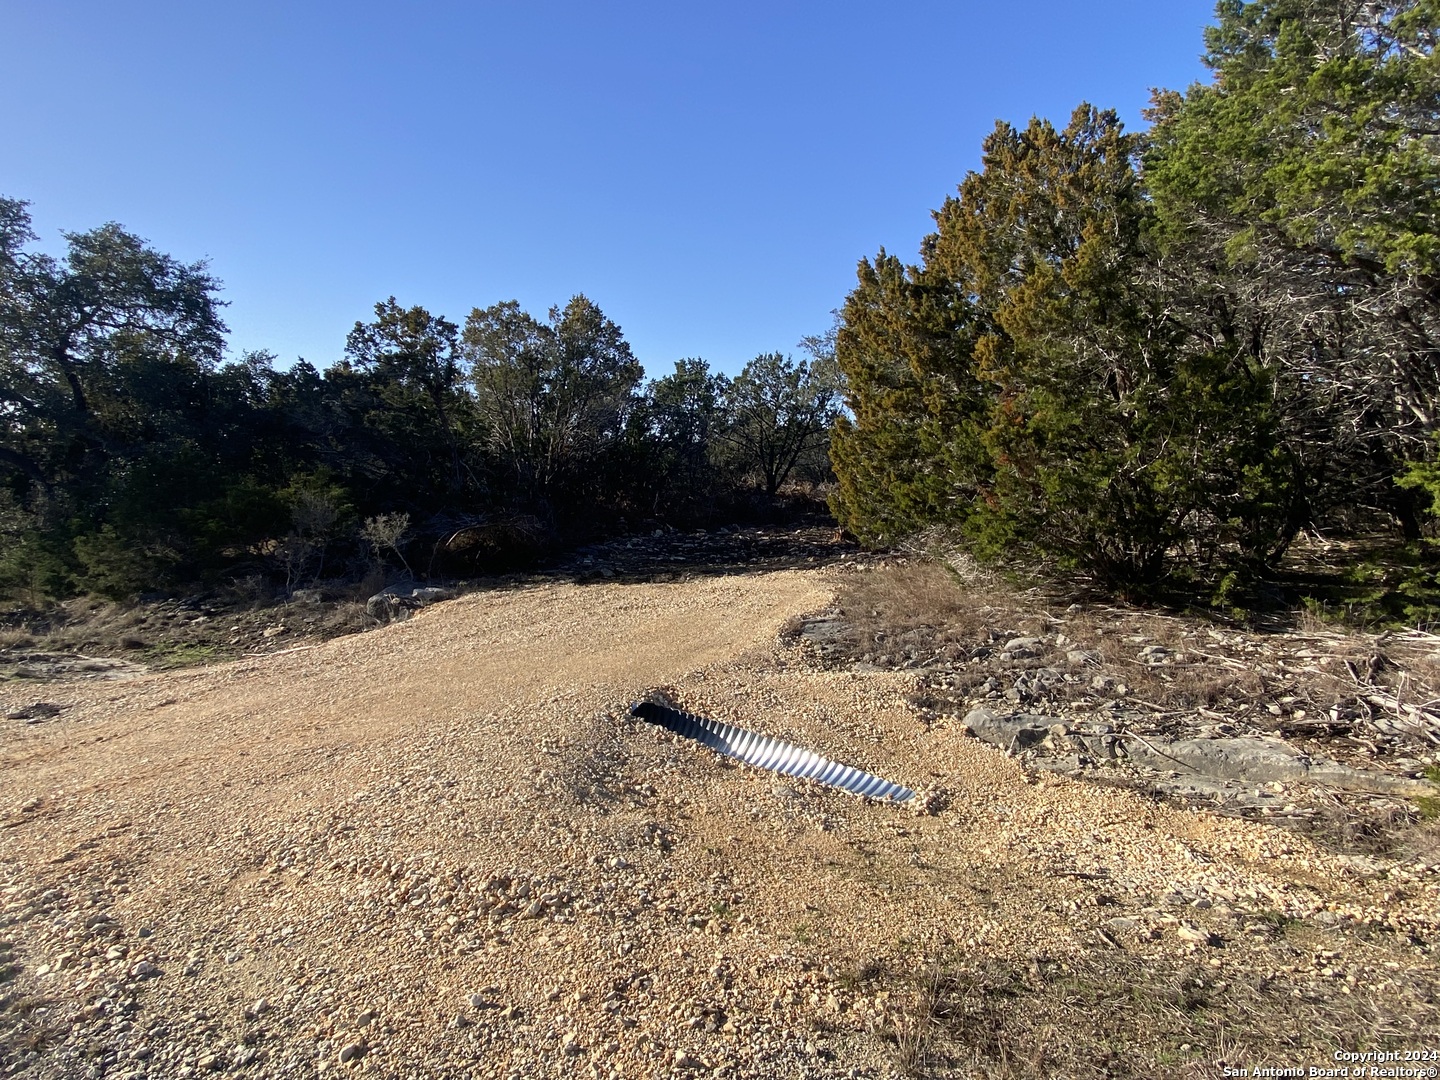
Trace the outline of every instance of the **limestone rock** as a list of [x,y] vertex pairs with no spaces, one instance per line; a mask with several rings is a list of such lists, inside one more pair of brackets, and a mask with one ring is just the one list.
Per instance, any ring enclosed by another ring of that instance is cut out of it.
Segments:
[[1024,713],[1000,714],[984,708],[977,708],[970,711],[964,719],[965,726],[978,737],[1003,749],[1023,750],[1042,742],[1049,736],[1051,727],[1059,722],[1058,718]]

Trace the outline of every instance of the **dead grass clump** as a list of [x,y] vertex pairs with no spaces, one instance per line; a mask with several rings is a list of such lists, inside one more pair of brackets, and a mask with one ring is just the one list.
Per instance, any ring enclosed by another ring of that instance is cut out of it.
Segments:
[[1254,671],[1218,672],[1206,664],[1148,665],[1127,662],[1124,667],[1126,679],[1137,697],[1171,710],[1215,709],[1225,707],[1234,702],[1251,702],[1267,698],[1273,691]]
[[231,582],[230,591],[239,602],[253,609],[265,606],[274,600],[276,591],[274,586],[266,575],[253,573],[236,578]]
[[110,646],[119,652],[119,639],[138,627],[138,620],[133,613],[110,601],[90,601],[78,599],[66,603],[48,616],[44,629],[37,640],[37,646],[48,651],[82,651]]
[[344,634],[366,629],[372,622],[366,612],[365,605],[358,601],[343,601],[326,611],[320,627],[324,634]]
[[1409,830],[1405,837],[1403,853],[1417,861],[1422,861],[1433,864],[1440,859],[1440,818],[1431,818]]
[[48,1015],[54,1003],[49,999],[22,994],[14,997],[0,997],[0,1069],[12,1066],[21,1058],[31,1053],[42,1054],[65,1038],[68,1033],[67,1029],[49,1020]]
[[857,618],[870,617],[887,619],[892,626],[943,625],[959,627],[963,622],[969,621],[972,628],[983,625],[983,620],[973,618],[975,611],[974,598],[941,566],[933,562],[919,561],[894,565],[883,571],[859,575],[849,582],[843,598],[847,613]]
[[371,567],[360,581],[348,589],[347,595],[356,600],[363,602],[385,588],[387,584],[387,578],[382,568]]
[[1403,650],[1405,666],[1420,685],[1432,687],[1440,686],[1440,653],[1435,650],[1432,643],[1431,647],[1416,647]]
[[0,628],[0,650],[7,649],[24,649],[32,647],[35,643],[34,637],[25,629]]
[[931,561],[909,561],[847,578],[837,600],[846,624],[849,647],[858,653],[892,655],[898,652],[938,651],[950,646],[969,646],[989,641],[992,628],[1017,629],[1024,613],[1008,591],[998,586],[982,592],[963,584],[941,564]]
[[893,1065],[903,1075],[913,1077],[925,1077],[935,1062],[931,1047],[945,1017],[944,1003],[947,981],[937,966],[931,966],[915,979],[907,1009],[894,1023],[888,1034],[893,1043],[891,1055]]
[[1363,797],[1348,793],[1336,793],[1318,789],[1311,793],[1310,803],[1315,811],[1303,830],[1314,842],[1330,850],[1388,857],[1411,857],[1425,862],[1440,852],[1440,829],[1430,828],[1437,823],[1425,821],[1401,799],[1386,800],[1367,795]]

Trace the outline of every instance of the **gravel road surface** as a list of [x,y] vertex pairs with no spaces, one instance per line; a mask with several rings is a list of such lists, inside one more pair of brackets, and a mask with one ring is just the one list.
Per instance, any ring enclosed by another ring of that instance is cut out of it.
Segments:
[[[820,670],[778,633],[788,620],[831,603],[833,571],[786,571],[661,583],[550,584],[470,595],[425,610],[409,621],[295,651],[200,669],[119,679],[0,685],[0,714],[24,709],[41,693],[59,711],[39,722],[0,721],[0,1076],[67,1077],[309,1076],[518,1077],[784,1076],[890,1077],[906,1064],[884,1032],[904,1029],[900,997],[865,971],[916,969],[942,953],[1058,964],[1105,949],[1188,959],[1217,978],[1247,977],[1277,964],[1262,930],[1278,917],[1377,929],[1286,977],[1407,992],[1402,969],[1433,964],[1440,882],[1435,865],[1381,865],[1327,853],[1275,827],[1163,807],[1134,793],[1026,774],[1016,762],[951,725],[924,726],[905,705],[914,674]],[[945,789],[926,815],[874,804],[729,762],[626,717],[628,703],[660,687],[689,710],[791,740],[916,789]]]

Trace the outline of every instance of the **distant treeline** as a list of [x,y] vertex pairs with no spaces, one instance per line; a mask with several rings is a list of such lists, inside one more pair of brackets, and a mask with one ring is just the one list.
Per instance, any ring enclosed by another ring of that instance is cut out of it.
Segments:
[[216,282],[201,264],[178,263],[115,224],[67,235],[68,254],[59,260],[34,252],[26,203],[0,198],[0,592],[29,601],[87,591],[118,597],[245,576],[293,587],[322,578],[404,565],[418,573],[474,574],[502,568],[553,543],[643,526],[708,524],[765,510],[787,480],[827,481],[825,447],[840,395],[828,338],[808,340],[808,359],[761,354],[734,379],[712,372],[703,360],[680,360],[672,374],[647,383],[618,326],[582,295],[538,320],[511,301],[472,311],[463,326],[389,298],[344,341],[344,358],[323,371],[303,361],[283,370],[264,352],[226,363]]
[[[1064,573],[1133,595],[1184,582],[1213,590],[1221,601],[1270,571],[1304,528],[1344,534],[1390,526],[1419,541],[1440,486],[1435,440],[1440,411],[1440,72],[1434,52],[1440,8],[1426,0],[1366,4],[1337,0],[1222,0],[1204,42],[1213,82],[1155,95],[1147,133],[1126,134],[1114,113],[1081,105],[1063,131],[1038,118],[1021,130],[1001,122],[984,143],[983,164],[940,209],[915,266],[883,251],[860,264],[858,284],[845,303],[836,354],[848,384],[849,415],[841,419],[831,452],[840,487],[834,509],[854,532],[879,543],[935,526],[947,529],[982,557]],[[1436,596],[1428,546],[1415,544],[1412,596]]]
[[808,360],[760,355],[732,380],[691,359],[648,384],[618,327],[582,295],[540,321],[510,302],[472,311],[463,326],[389,298],[348,336],[340,363],[277,369],[268,353],[225,363],[214,279],[151,249],[116,224],[70,235],[64,261],[35,254],[24,202],[0,202],[0,591],[37,597],[89,590],[115,595],[249,570],[293,585],[367,562],[474,573],[544,542],[660,523],[713,524],[773,497],[788,478],[839,481],[830,505],[846,528],[876,544],[930,531],[984,559],[1144,597],[1179,588],[1232,605],[1270,576],[1303,530],[1353,536],[1387,527],[1410,542],[1377,580],[1389,617],[1434,619],[1440,607],[1432,540],[1440,476],[1440,77],[1434,53],[1440,10],[1431,0],[1222,0],[1204,42],[1213,82],[1155,94],[1146,133],[1126,133],[1114,113],[1080,105],[1067,126],[999,124],[984,144],[983,164],[940,209],[915,266],[884,252],[862,263],[833,335],[804,342]]

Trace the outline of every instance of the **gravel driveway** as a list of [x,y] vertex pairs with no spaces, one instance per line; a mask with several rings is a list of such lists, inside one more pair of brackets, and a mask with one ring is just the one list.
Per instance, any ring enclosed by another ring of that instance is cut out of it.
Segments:
[[[1440,880],[1434,865],[1377,865],[1329,854],[1273,827],[1182,811],[1059,777],[1030,777],[1011,759],[950,727],[925,728],[904,705],[913,674],[819,670],[778,633],[792,616],[825,608],[834,592],[827,571],[786,571],[661,583],[552,584],[469,595],[382,629],[283,654],[127,680],[49,683],[43,693],[61,710],[41,723],[0,723],[0,1076],[370,1075],[408,1077],[892,1076],[903,1068],[904,1001],[876,971],[905,972],[947,954],[1062,965],[1107,950],[1186,960],[1216,979],[1281,973],[1273,941],[1259,930],[1280,917],[1323,925],[1339,944],[1283,976],[1301,984],[1431,995]],[[625,717],[628,703],[660,686],[690,710],[779,736],[913,787],[946,790],[923,817],[740,767]],[[38,690],[13,683],[0,687],[0,714],[24,708]]]

